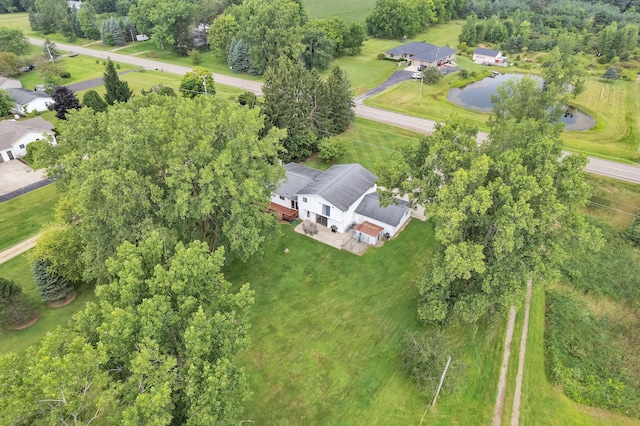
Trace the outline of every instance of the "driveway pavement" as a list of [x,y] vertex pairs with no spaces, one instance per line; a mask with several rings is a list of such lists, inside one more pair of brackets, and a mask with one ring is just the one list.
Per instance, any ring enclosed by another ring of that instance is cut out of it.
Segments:
[[19,160],[11,160],[0,163],[0,196],[5,195],[43,180],[44,169],[34,171]]
[[363,95],[360,99],[364,100],[369,97],[375,95],[396,84],[403,81],[411,80],[411,76],[413,71],[406,69],[400,71],[396,71],[385,81],[373,89]]

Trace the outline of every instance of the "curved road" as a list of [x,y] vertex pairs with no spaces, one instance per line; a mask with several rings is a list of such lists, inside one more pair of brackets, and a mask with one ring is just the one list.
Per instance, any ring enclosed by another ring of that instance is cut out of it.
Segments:
[[[360,100],[355,107],[355,113],[359,117],[422,133],[427,133],[433,131],[435,125],[435,121],[415,117],[399,113],[383,110],[364,105]],[[59,49],[99,58],[110,58],[115,61],[138,66],[151,70],[158,69],[168,72],[181,75],[191,71],[191,68],[137,57],[124,55],[113,52],[98,51],[79,46],[56,43]],[[588,163],[585,169],[588,172],[640,184],[640,167],[596,158],[588,157]],[[262,94],[262,83],[226,75],[214,74],[215,81],[221,84],[251,91],[258,95]],[[29,38],[30,44],[41,45],[45,42],[39,39]],[[482,132],[478,136],[479,143],[486,139],[487,134]]]

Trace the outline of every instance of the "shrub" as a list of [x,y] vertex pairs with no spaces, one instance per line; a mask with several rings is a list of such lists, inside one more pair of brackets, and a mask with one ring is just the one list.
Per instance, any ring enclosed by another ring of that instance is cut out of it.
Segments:
[[238,102],[240,105],[247,106],[250,108],[256,107],[255,106],[257,102],[257,98],[255,94],[253,92],[245,91],[238,96]]
[[460,78],[465,79],[469,78],[469,74],[468,70],[464,69],[460,69]]
[[0,276],[0,323],[5,327],[12,328],[16,328],[26,323],[32,319],[37,315],[37,310],[34,302],[27,296],[23,293],[21,287],[14,282]]
[[70,72],[66,71],[64,71],[60,73],[60,77],[64,79],[70,78],[71,76]]
[[201,53],[200,51],[196,49],[192,49],[187,52],[187,53],[190,58],[193,65],[198,65],[201,63],[202,59]]
[[379,53],[377,56],[378,61],[379,60],[381,60],[385,59],[386,55],[383,53]]
[[43,160],[45,160],[48,155],[46,155],[52,147],[51,146],[48,141],[40,139],[30,143],[26,147],[27,152],[24,159],[29,165],[32,169],[36,170],[48,166],[45,164],[43,164]]
[[630,242],[637,247],[640,247],[640,220],[636,217],[631,223],[626,231],[622,235],[626,240]]
[[344,141],[340,139],[336,138],[324,138],[318,143],[319,152],[318,156],[325,161],[329,162],[344,155],[346,151],[346,145]]
[[120,69],[121,67],[122,66],[118,63],[116,63],[115,66],[116,69]]
[[40,259],[36,259],[34,263],[33,273],[36,284],[41,297],[44,302],[58,302],[63,301],[69,297],[74,291],[73,287],[67,279],[50,270],[48,263]]
[[[402,364],[403,370],[409,374],[412,380],[422,394],[432,397],[435,393],[449,356],[455,358],[450,344],[443,331],[439,330],[431,333],[406,332],[403,341]],[[453,392],[457,387],[458,375],[456,363],[452,361],[447,372],[442,390]]]

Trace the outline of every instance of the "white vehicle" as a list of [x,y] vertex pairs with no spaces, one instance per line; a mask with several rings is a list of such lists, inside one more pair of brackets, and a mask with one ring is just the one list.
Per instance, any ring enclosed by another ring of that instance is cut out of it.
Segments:
[[421,72],[416,72],[412,73],[412,79],[422,79],[423,75]]

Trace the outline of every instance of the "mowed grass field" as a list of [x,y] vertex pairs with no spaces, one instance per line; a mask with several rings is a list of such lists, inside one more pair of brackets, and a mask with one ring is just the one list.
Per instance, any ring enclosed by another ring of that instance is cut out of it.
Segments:
[[52,220],[54,216],[54,207],[58,200],[58,196],[55,184],[51,184],[10,200],[0,203],[0,252],[27,239],[32,236],[38,234],[43,223]]
[[375,0],[303,0],[303,3],[306,8],[311,19],[339,17],[343,19],[348,23],[357,22],[364,23],[365,19],[371,12],[375,5]]
[[634,162],[640,161],[640,81],[608,81],[595,77],[589,77],[587,81],[587,90],[571,102],[575,104],[596,119],[596,127],[588,131],[578,132],[568,132],[564,135],[563,139],[567,147],[572,150],[593,154],[618,161],[623,160]]

